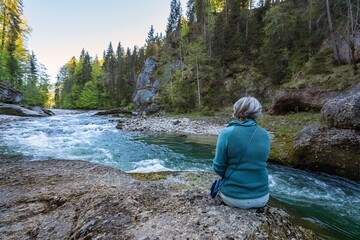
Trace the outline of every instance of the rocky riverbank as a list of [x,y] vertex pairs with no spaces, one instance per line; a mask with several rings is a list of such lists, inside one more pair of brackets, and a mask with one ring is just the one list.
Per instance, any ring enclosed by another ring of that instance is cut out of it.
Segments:
[[[316,126],[317,131],[311,131],[311,136],[304,131],[309,128],[305,124],[316,124],[320,123],[320,115],[315,113],[294,113],[292,114],[275,116],[267,115],[259,119],[259,125],[269,131],[271,138],[271,149],[269,158],[270,162],[277,163],[303,169],[331,174],[347,178],[354,181],[359,182],[359,146],[360,139],[359,130],[355,129],[330,129],[326,132],[328,128],[324,127]],[[117,128],[126,131],[139,131],[161,133],[181,134],[203,136],[210,139],[208,136],[214,136],[210,143],[215,144],[218,135],[231,119],[226,117],[220,118],[203,118],[203,120],[195,120],[187,118],[155,117],[148,117],[134,116],[132,117],[122,117],[113,121],[118,121]]]
[[119,122],[117,128],[122,130],[129,131],[142,131],[149,132],[170,133],[185,134],[208,135],[218,135],[222,128],[226,126],[226,124],[220,123],[216,123],[203,120],[192,120],[188,118],[175,118],[153,117],[133,117],[131,118],[122,118],[118,120]]
[[210,182],[215,177],[210,173],[165,173],[155,181],[140,181],[123,172],[107,167],[80,161],[69,161],[53,160],[51,161],[17,162],[5,163],[0,165],[0,239],[188,239],[316,239],[315,235],[310,231],[291,223],[290,216],[280,209],[268,206],[258,210],[244,210],[229,207],[212,200],[208,195],[208,191],[195,182]]

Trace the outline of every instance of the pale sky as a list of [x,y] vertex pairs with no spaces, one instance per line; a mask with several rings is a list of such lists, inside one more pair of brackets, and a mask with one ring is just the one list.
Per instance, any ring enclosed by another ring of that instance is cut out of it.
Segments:
[[[94,58],[96,53],[101,60],[103,52],[107,49],[111,41],[115,50],[119,41],[125,49],[130,46],[131,50],[135,44],[140,47],[144,45],[151,25],[154,26],[155,33],[164,33],[170,11],[170,0],[24,0],[24,16],[28,24],[33,29],[27,41],[27,49],[34,52],[39,62],[45,65],[47,72],[51,77],[51,82],[55,83],[58,70],[74,55],[78,60],[82,48],[89,52],[90,56]],[[184,12],[186,11],[186,4],[187,0],[181,0],[182,7]]]

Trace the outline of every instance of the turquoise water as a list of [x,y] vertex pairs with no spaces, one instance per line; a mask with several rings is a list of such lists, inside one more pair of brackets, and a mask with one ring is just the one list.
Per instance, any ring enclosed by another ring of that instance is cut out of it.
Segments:
[[[54,159],[85,160],[106,165],[129,172],[148,172],[176,170],[211,171],[211,164],[215,149],[214,138],[195,139],[191,136],[136,133],[131,133],[115,129],[116,123],[107,117],[93,116],[94,112],[55,110],[56,116],[45,118],[27,118],[0,116],[0,155],[5,156],[19,155],[24,161]],[[312,228],[323,234],[323,239],[360,239],[360,184],[324,174],[306,172],[282,166],[269,164],[269,174],[272,200],[280,204],[295,215],[300,223]]]

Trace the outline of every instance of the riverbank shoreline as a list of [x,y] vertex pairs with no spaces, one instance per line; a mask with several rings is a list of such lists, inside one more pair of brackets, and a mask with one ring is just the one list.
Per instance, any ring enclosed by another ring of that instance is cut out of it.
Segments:
[[184,117],[174,118],[176,117],[129,117],[131,118],[125,117],[127,118],[121,118],[116,121],[118,121],[117,128],[126,131],[135,131],[155,133],[183,134],[191,135],[217,136],[223,128],[227,125],[219,122],[215,123],[208,120],[196,120]]
[[138,180],[130,175],[116,169],[88,162],[71,160],[49,160],[0,164],[0,211],[3,215],[0,219],[0,239],[79,239],[100,238],[115,239],[119,238],[138,239],[166,239],[170,238],[181,239],[199,239],[210,238],[223,239],[227,238],[238,239],[266,239],[275,237],[279,239],[315,239],[314,233],[308,230],[293,224],[289,215],[280,209],[268,206],[262,209],[254,210],[248,210],[232,208],[211,199],[205,190],[192,183],[212,178],[213,173],[195,172],[173,172],[167,173],[155,181]]
[[[164,173],[159,171],[178,170],[200,170],[205,168],[211,170],[211,164],[216,136],[212,135],[203,136],[192,134],[194,135],[141,132],[132,132],[117,130],[115,127],[120,116],[93,116],[96,111],[73,111],[59,110],[57,116],[46,118],[27,118],[19,117],[19,121],[10,121],[0,126],[2,133],[0,137],[5,147],[1,148],[4,159],[0,159],[0,163],[12,163],[16,164],[21,161],[56,159],[64,159],[83,160],[105,165],[131,172],[148,172],[152,169],[154,173],[142,174],[150,180],[139,179],[145,182],[153,180]],[[297,211],[297,206],[301,207],[303,197],[309,201],[314,200],[315,205],[321,207],[322,203],[317,205],[317,197],[327,200],[329,195],[332,199],[337,199],[345,205],[352,202],[354,198],[338,196],[331,189],[341,188],[344,192],[348,191],[356,193],[342,183],[331,185],[331,179],[323,179],[290,169],[276,168],[270,164],[273,198],[281,201],[283,196],[286,202],[291,199],[300,204],[286,209],[282,204],[274,206],[274,201],[269,202],[269,206],[283,209],[290,214],[292,223],[296,223],[323,235],[322,229],[313,228],[312,223],[297,222],[303,217],[307,219],[318,218],[310,212],[300,216]],[[215,178],[210,179],[201,178],[192,185],[199,187],[200,183],[204,184],[204,197],[208,197],[209,185]],[[346,207],[341,209],[335,214],[329,214],[329,219],[339,214],[340,221],[347,223],[346,227],[356,222],[343,217],[341,213],[346,211]],[[283,125],[287,123],[287,119],[283,117],[272,120],[267,123],[279,123]],[[318,187],[322,188],[324,182],[330,189],[318,194]],[[186,184],[171,190],[191,190]],[[339,221],[328,222],[325,218],[325,223],[331,226],[345,226],[343,225],[336,225]],[[302,188],[297,189],[298,182],[305,183],[305,193]],[[313,183],[308,181],[314,178],[320,180]],[[196,116],[195,120],[202,121],[203,117]],[[57,183],[56,172],[54,178],[53,185]],[[71,178],[76,177],[78,173],[74,172]],[[296,180],[292,184],[291,180],[293,175]],[[185,175],[191,180],[194,176]],[[330,201],[326,206],[333,206]],[[171,188],[167,183],[162,185]],[[155,180],[159,184],[163,180]],[[138,121],[135,116],[132,121]],[[42,171],[36,168],[32,171]],[[322,218],[316,221],[322,223]],[[175,178],[170,174],[168,178]],[[194,116],[185,116],[193,119]],[[327,237],[327,228],[324,233]],[[209,117],[212,122],[214,117]],[[259,126],[264,126],[260,121]],[[208,143],[210,138],[213,143]],[[180,117],[170,116],[176,119]],[[216,118],[216,123],[220,122]],[[43,185],[47,185],[46,180]],[[309,192],[314,194],[308,195]]]

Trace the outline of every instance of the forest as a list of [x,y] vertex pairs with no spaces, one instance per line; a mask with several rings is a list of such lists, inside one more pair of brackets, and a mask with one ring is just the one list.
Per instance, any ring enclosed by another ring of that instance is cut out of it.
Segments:
[[[119,107],[135,108],[131,98],[136,88],[136,80],[147,58],[153,58],[157,63],[156,77],[160,79],[162,87],[156,98],[157,104],[167,111],[180,113],[196,111],[211,113],[231,104],[240,97],[246,95],[254,95],[265,103],[269,103],[277,90],[290,87],[302,88],[308,84],[314,84],[325,89],[339,90],[353,84],[357,80],[358,68],[357,44],[359,29],[360,2],[353,0],[263,0],[258,1],[246,0],[189,0],[186,6],[181,6],[180,0],[171,0],[165,33],[156,33],[150,22],[145,46],[124,49],[120,41],[114,45],[110,42],[102,56],[92,56],[84,49],[79,49],[79,57],[73,57],[59,69],[55,90],[55,107],[60,108],[93,109],[103,109]],[[24,44],[30,30],[22,16],[22,0],[2,0],[0,18],[1,24],[0,73],[1,79],[10,83],[24,92],[27,104],[36,105],[44,105],[48,104],[50,87],[45,67],[37,61],[35,54],[25,49]],[[163,73],[169,63],[182,61],[182,67],[173,72],[170,81],[162,78]]]
[[46,67],[37,60],[35,53],[26,49],[26,42],[31,30],[23,16],[23,0],[1,0],[0,7],[0,80],[4,81],[10,84],[15,88],[21,90],[25,97],[23,104],[34,105],[49,106],[52,99],[50,92],[51,85],[49,84],[50,78],[46,71]]

